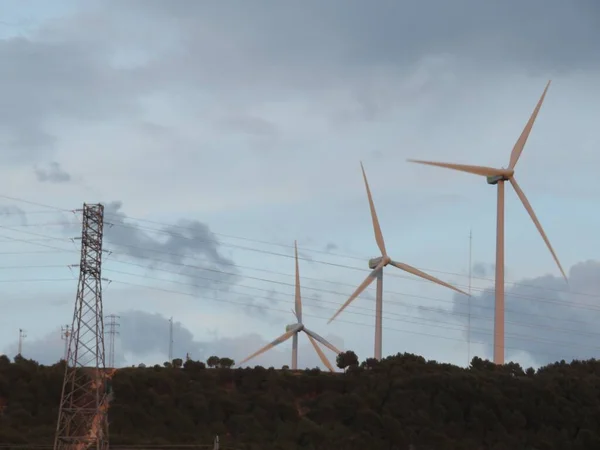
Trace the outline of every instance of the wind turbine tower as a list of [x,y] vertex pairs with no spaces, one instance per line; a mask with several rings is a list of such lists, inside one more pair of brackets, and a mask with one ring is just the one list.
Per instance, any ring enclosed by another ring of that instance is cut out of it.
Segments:
[[526,125],[511,152],[508,168],[494,168],[490,167],[417,160],[408,160],[411,162],[451,169],[486,177],[488,185],[496,186],[497,192],[497,215],[495,281],[495,307],[494,330],[494,363],[499,364],[504,364],[505,358],[505,311],[504,272],[505,268],[504,251],[504,204],[505,182],[509,181],[535,225],[551,254],[564,278],[568,282],[567,277],[530,203],[515,178],[515,167],[521,155],[550,85],[549,80],[544,91]]
[[382,359],[382,322],[383,300],[383,268],[389,264],[397,268],[465,295],[469,295],[461,290],[405,263],[398,262],[391,259],[388,254],[385,245],[381,229],[364,168],[361,162],[361,167],[369,203],[372,221],[375,235],[375,239],[381,253],[380,257],[369,259],[369,268],[373,270],[348,299],[332,317],[327,323],[330,323],[353,301],[374,281],[377,280],[376,291],[376,311],[375,316],[376,320],[375,333],[374,358],[378,360]]
[[294,242],[295,252],[295,309],[291,311],[296,316],[297,322],[286,326],[286,332],[270,343],[263,347],[240,362],[238,366],[284,342],[293,337],[292,350],[292,370],[298,370],[298,334],[304,331],[323,364],[332,372],[335,372],[333,367],[317,343],[318,342],[325,346],[337,354],[341,353],[337,348],[316,333],[306,328],[302,321],[302,307],[300,285],[299,267],[297,246]]

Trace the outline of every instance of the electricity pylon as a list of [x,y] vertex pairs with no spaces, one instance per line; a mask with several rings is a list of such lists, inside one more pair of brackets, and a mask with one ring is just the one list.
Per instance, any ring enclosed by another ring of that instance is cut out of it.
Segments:
[[64,379],[54,446],[54,450],[108,450],[108,426],[107,413],[110,396],[107,380],[110,376],[105,369],[104,327],[103,323],[101,273],[103,233],[104,205],[99,204],[84,204],[82,213],[81,256],[79,281],[68,347]]

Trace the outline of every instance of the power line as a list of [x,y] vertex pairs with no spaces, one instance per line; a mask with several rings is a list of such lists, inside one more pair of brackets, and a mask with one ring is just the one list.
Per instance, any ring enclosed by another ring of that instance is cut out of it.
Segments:
[[[197,287],[194,284],[182,282],[182,281],[159,278],[152,276],[131,273],[113,269],[104,269],[108,272],[117,273],[129,276],[144,278],[193,287]],[[241,285],[238,283],[222,281],[220,283],[228,286],[246,288],[266,292],[272,294],[284,295],[292,297],[294,294],[290,292],[280,292],[253,286]],[[448,315],[467,316],[467,313],[463,313],[422,306],[418,307],[424,310]],[[339,296],[346,298],[349,294],[337,291],[326,291],[316,288],[306,287],[305,290],[313,290]],[[388,299],[386,303],[408,307],[414,307],[418,305],[395,300]],[[304,295],[303,300],[314,300],[323,303],[330,303],[338,307],[342,304]],[[537,327],[545,329],[549,328],[522,322],[507,320],[506,323]],[[272,297],[264,296],[259,296],[252,294],[254,298],[259,298],[271,301],[276,301]],[[192,275],[186,275],[187,277],[195,279],[213,280],[209,278]],[[170,271],[163,269],[156,270],[180,276],[180,272]],[[492,320],[492,317],[477,315],[472,317],[488,320]],[[133,265],[137,267],[144,267],[143,265],[118,261],[114,261],[119,263]],[[366,308],[355,305],[350,305],[349,308],[354,308],[371,310],[371,308]],[[573,333],[581,333],[581,330],[566,329],[565,331]],[[293,287],[293,283],[277,282],[280,284]],[[240,292],[236,294],[245,295],[248,293]],[[385,312],[386,315],[395,313]],[[559,328],[553,327],[554,330],[560,330]],[[493,309],[491,306],[485,309]],[[273,280],[264,280],[268,282]],[[594,333],[593,335],[600,336]]]
[[[122,218],[116,215],[108,213],[108,217],[116,217],[122,222],[113,222],[113,226],[120,226],[128,228],[134,228],[172,236],[193,241],[210,242],[223,246],[249,250],[282,257],[293,258],[291,254],[284,254],[240,246],[221,241],[214,239],[201,239],[187,236],[164,229],[159,229],[137,225],[124,223]],[[368,260],[370,257],[337,253],[305,247],[297,247],[304,252],[317,253],[344,258],[362,261]],[[289,249],[293,249],[293,245],[279,243],[268,241],[213,232],[210,233],[216,236],[220,236],[252,242],[281,247]],[[600,297],[600,295],[596,294],[567,291],[527,284],[519,282],[505,281],[505,284],[566,293],[585,296]],[[170,224],[127,216],[127,220],[138,222],[146,222],[161,225],[165,227],[190,230],[192,228],[181,225]],[[300,257],[298,259],[320,264],[325,264],[366,271],[366,269]],[[463,277],[468,276],[464,274],[450,271],[445,271],[428,268],[418,268],[423,271]],[[471,276],[474,280],[493,282],[493,278]],[[399,274],[393,274],[394,276],[403,277],[407,277]]]
[[[127,228],[138,229],[160,233],[186,240],[205,242],[211,242],[222,246],[260,253],[273,256],[288,258],[293,258],[292,254],[285,254],[249,247],[241,246],[215,240],[194,238],[166,230],[160,230],[134,225],[119,223],[113,223],[113,226],[119,226]],[[504,282],[514,286],[525,287],[565,294],[583,296],[594,298],[600,298],[600,294],[585,293],[567,290],[568,291],[517,282]],[[365,272],[370,272],[362,267],[359,267],[308,258],[299,257],[299,259],[312,263],[319,264]],[[423,271],[439,273],[465,278],[470,276],[464,274],[427,268],[417,268]],[[431,283],[422,279],[407,275],[396,273],[388,274],[393,277],[400,278],[422,283]],[[493,279],[480,277],[475,277],[471,275],[471,279],[493,282]],[[169,254],[163,250],[151,249],[145,249],[146,251]],[[456,287],[469,288],[464,284],[453,283]],[[523,298],[545,299],[542,297],[518,296]],[[477,291],[484,291],[489,288],[472,288]],[[125,247],[134,247],[127,244],[116,244]],[[303,251],[307,251],[320,252],[317,250],[309,250],[304,247]],[[291,247],[283,244],[270,244],[286,247]],[[245,268],[231,262],[230,265]],[[221,264],[228,265],[224,260]],[[350,257],[353,259],[361,259],[357,257]],[[517,296],[515,293],[510,295]]]
[[[196,270],[207,271],[228,275],[240,276],[248,279],[259,280],[263,282],[287,285],[291,284],[273,280],[234,273],[212,268],[209,268],[171,261],[166,261],[161,259],[144,257],[145,260],[170,265],[175,265],[183,267],[188,267]],[[567,302],[547,299],[543,297],[526,296],[512,293],[510,295],[516,298],[567,305],[572,308],[578,308],[598,311],[600,309],[594,305],[589,305],[584,304],[574,305]],[[422,296],[401,292],[386,291],[386,294],[391,294],[411,297],[454,304],[453,300],[444,299]],[[293,276],[290,274],[247,266],[238,266],[231,264],[235,267],[287,276]],[[120,244],[126,247],[148,251],[152,251],[182,257],[180,255],[173,253],[133,246],[125,244]],[[347,283],[343,283],[334,281],[308,277],[303,277],[306,279],[340,285],[354,286]],[[130,265],[147,268],[147,266],[136,264],[131,262],[115,260],[113,257],[113,261]],[[336,292],[310,287],[305,288],[327,293],[332,293],[346,295]],[[555,320],[572,320],[536,314],[539,317],[546,317]],[[163,271],[169,273],[174,273],[158,267],[153,267],[153,270]],[[422,281],[411,277],[405,277],[409,280],[414,281]],[[493,308],[477,305],[478,308],[485,309],[491,309]],[[356,270],[364,270],[351,266],[345,267]],[[47,245],[21,240],[36,245]],[[446,313],[461,314],[450,311],[444,311]],[[38,235],[38,233],[24,232],[25,233]],[[127,254],[121,254],[126,257],[131,257]],[[475,289],[480,291],[484,291],[487,289]],[[513,312],[510,308],[506,312]],[[204,279],[214,281],[213,279],[205,278]],[[221,281],[224,285],[229,283]],[[204,277],[195,277],[201,279]]]
[[[388,320],[412,323],[423,325],[423,323],[413,322],[417,320],[428,322],[447,324],[447,322],[441,322],[433,319],[411,316],[403,314],[386,311],[384,318]],[[547,327],[525,322],[507,321],[507,323],[523,326],[570,333],[572,334],[599,337],[600,334],[581,330],[565,329],[554,327]],[[303,301],[312,300],[319,302],[319,304],[308,303],[307,305],[316,307],[320,309],[328,309],[334,312],[341,303],[308,297],[303,297]],[[363,316],[373,317],[372,308],[361,307],[356,305],[352,305],[352,313]],[[145,275],[139,275],[113,270],[108,270],[111,272],[129,276],[134,276],[148,279],[157,280],[156,278]],[[259,296],[253,295],[253,298],[258,298],[267,300],[271,302],[288,302],[276,298],[264,296]],[[165,281],[186,286],[194,287],[193,284],[172,280],[157,279],[160,281]],[[227,302],[229,301],[218,298],[196,297],[212,300],[219,302]],[[457,327],[440,327],[459,331],[465,330],[464,326]],[[324,308],[320,303],[328,303],[334,305],[332,308]],[[538,339],[532,336],[523,336],[511,334],[512,337],[524,337],[530,339]],[[389,316],[406,317],[413,319],[413,321],[402,319],[397,319]],[[475,316],[485,320],[493,321],[493,317]],[[370,313],[360,313],[353,310],[358,309],[368,311]],[[475,328],[475,331],[488,332],[488,329]],[[424,307],[423,309],[442,313],[446,311],[433,310]],[[245,295],[245,293],[241,293],[233,292],[234,294]],[[279,293],[281,294],[293,296],[293,294],[283,293]],[[115,280],[110,281],[115,283]],[[429,326],[434,325],[425,324]]]
[[[166,234],[170,236],[188,240],[204,242],[212,242],[223,246],[236,248],[242,250],[257,252],[279,257],[292,258],[292,255],[278,253],[255,248],[240,246],[219,241],[193,238],[166,230],[159,230],[146,227],[121,223],[114,223],[110,225],[143,230]],[[530,287],[535,289],[546,290],[564,294],[577,295],[600,298],[600,294],[583,293],[571,291],[567,291],[520,283],[512,282],[514,286]],[[308,261],[312,263],[322,264],[336,267],[366,272],[365,268],[299,257],[299,259]],[[0,225],[1,228],[56,240],[63,240],[66,238],[58,237],[51,237],[45,234],[36,233],[17,229],[16,227],[8,227]],[[414,282],[429,283],[428,281],[402,274],[394,273],[388,275],[395,277],[410,280]],[[432,272],[442,273],[462,277],[466,276],[460,273],[443,271],[425,268],[419,268],[422,270]],[[182,255],[155,249],[144,248],[143,250],[158,253],[168,254],[181,257]],[[510,294],[517,297],[544,300],[544,297],[519,296],[515,294]],[[238,265],[234,263],[230,263],[231,266],[253,270],[257,269]],[[119,243],[118,246],[141,249],[140,247]],[[25,240],[14,238],[7,238],[12,240],[24,242],[30,242]],[[476,279],[488,281],[494,280],[486,278],[471,277]],[[475,291],[484,291],[488,288],[476,288]],[[286,247],[291,247],[283,244],[270,244]],[[467,288],[467,286],[454,283],[459,287]],[[49,248],[55,248],[57,247],[44,245]],[[228,265],[225,260],[221,264]],[[309,250],[311,251],[320,252],[317,250]],[[351,257],[354,259],[360,259],[356,257]],[[186,227],[179,226],[181,229]],[[328,282],[326,279],[321,281]]]
[[[120,284],[147,289],[153,291],[174,294],[191,297],[202,300],[207,300],[259,309],[265,311],[270,311],[284,313],[289,313],[289,308],[281,309],[270,307],[263,305],[257,305],[245,302],[238,302],[231,300],[218,299],[213,297],[200,296],[195,294],[161,288],[119,280],[111,279],[112,283]],[[450,341],[465,342],[460,338],[455,338],[444,335],[434,334],[417,331],[401,329],[383,326],[383,329],[414,335],[426,336]],[[573,344],[545,341],[529,337],[524,337],[526,342],[539,342],[551,344],[555,344],[569,348],[587,348],[596,350],[600,350],[600,347],[583,346],[579,344]],[[340,320],[339,322],[353,325],[357,325],[371,328],[375,325],[361,322],[354,322],[346,320]],[[327,320],[330,318],[312,314],[302,313],[305,316],[323,320]],[[457,331],[461,331],[461,328],[455,328],[431,325],[430,327]],[[405,322],[420,325],[424,324],[404,320],[385,318],[388,320]],[[521,347],[506,346],[507,349],[523,351],[528,351]],[[475,344],[490,345],[488,342],[480,341],[471,341]],[[373,315],[361,313],[351,312],[356,315],[373,317]],[[510,338],[518,338],[521,337],[510,334],[506,334]],[[491,330],[481,330],[483,331],[491,336]],[[543,355],[555,357],[551,353]],[[319,309],[327,309],[322,307]]]
[[[156,259],[144,258],[148,260],[152,260],[166,264],[180,265],[190,267],[199,270],[208,270],[225,274],[234,274],[223,271],[196,266],[189,265],[189,264],[178,263]],[[386,294],[393,294],[438,301],[453,303],[452,300],[440,299],[429,297],[419,296],[411,294],[394,292],[387,291]],[[285,283],[256,277],[242,276],[245,278],[252,279],[256,279],[264,282],[282,284],[291,286],[291,283]],[[328,293],[332,293],[338,295],[346,295],[348,294],[333,291],[329,291],[310,287],[306,288]],[[543,298],[537,297],[512,295],[514,296],[529,299],[533,299],[543,301],[547,301]],[[450,314],[461,315],[463,314],[453,311],[439,310],[439,314]],[[146,268],[146,266],[124,261],[117,260],[116,262]],[[174,272],[155,267],[153,270],[158,270],[173,274]],[[337,282],[332,282],[328,280],[324,280],[314,279],[314,280],[338,284],[344,284]],[[536,315],[539,317],[546,317],[560,321],[561,319],[555,317]],[[267,271],[280,274],[281,275],[290,276],[292,275],[271,271]],[[549,302],[561,304],[566,302],[561,302],[553,300]],[[478,306],[479,308],[486,309],[491,309],[491,307]],[[255,270],[263,270],[261,269],[247,267],[248,269]],[[576,307],[585,308],[585,305],[576,305]],[[196,277],[197,278],[211,280],[210,278]],[[586,309],[599,310],[596,308],[588,308]],[[257,289],[257,288],[248,286],[248,288]],[[388,303],[395,303],[392,301],[388,300]],[[568,330],[576,333],[578,332],[574,330]],[[226,282],[220,281],[224,284],[229,284]],[[420,307],[423,309],[429,309],[426,307]],[[160,280],[169,282],[171,280]],[[577,322],[579,321],[567,320],[573,322]],[[405,306],[415,306],[409,304]],[[133,276],[137,274],[129,274]],[[13,280],[17,282],[21,280]],[[511,323],[511,320],[506,322]],[[508,312],[513,311],[509,309]],[[26,233],[30,235],[30,232]],[[61,237],[56,239],[62,239]],[[488,320],[490,319],[486,318],[484,319]],[[34,243],[38,245],[40,244]],[[304,277],[309,279],[308,277]],[[352,285],[346,284],[350,286]]]
[[[275,246],[292,249],[291,244],[284,244],[271,241],[238,236],[214,232],[210,231],[212,235]],[[72,210],[19,198],[1,195],[0,197],[17,202],[29,204],[60,212],[76,213],[76,210]],[[120,221],[111,225],[123,226],[172,235],[177,234],[163,229],[158,229],[136,225],[125,224],[122,217],[116,214],[110,213],[106,213],[107,218],[116,218]],[[560,290],[517,282],[505,281],[505,284],[566,293],[573,295],[578,295],[594,297],[600,297],[598,294],[584,293]],[[299,250],[306,252],[319,253],[338,257],[364,261],[370,257],[337,253],[304,247],[299,247]],[[148,223],[165,227],[190,230],[189,226],[173,224],[146,219],[138,218],[126,215],[125,220],[137,222]],[[465,274],[448,271],[444,271],[427,268],[419,268],[420,270],[456,276],[465,277]],[[473,277],[473,279],[492,282],[495,281],[491,278],[481,277]],[[232,245],[216,240],[204,240],[225,246]],[[190,238],[189,236],[177,235],[182,239],[199,240],[196,238]],[[291,255],[277,254],[280,256],[291,258]],[[360,271],[365,269],[356,268]]]
[[[156,287],[120,280],[108,280],[113,283],[143,288],[150,290],[192,297],[203,300],[208,300],[253,308],[257,308],[261,310],[287,313],[289,308],[284,309],[280,309],[244,302],[201,296],[195,294]],[[599,349],[600,347],[596,347],[577,344],[552,341],[537,338],[530,336],[507,334],[507,338],[516,339],[528,342],[539,342],[562,346],[569,348],[580,348]],[[384,319],[388,320],[401,322],[418,325],[426,325],[430,327],[435,328],[457,331],[465,330],[461,325],[452,327],[415,322],[415,320],[428,321],[432,321],[430,319],[411,317],[413,320],[391,318],[386,315]],[[462,339],[453,338],[436,334],[426,333],[419,331],[401,329],[384,326],[383,328],[387,330],[431,337],[445,340],[462,341]],[[341,320],[340,323],[344,323],[369,327],[374,326],[371,324]],[[373,314],[360,313],[350,309],[349,313],[362,316],[373,317]],[[327,321],[327,317],[308,314],[304,315]],[[507,346],[506,348],[514,350],[527,350],[521,347],[517,347]],[[475,329],[489,335],[490,331],[486,329]],[[472,343],[484,345],[488,343],[481,341],[472,341]],[[327,309],[317,305],[309,305],[322,309]],[[268,299],[272,301],[282,301],[277,299]],[[548,327],[548,329],[554,329],[554,327]],[[574,330],[564,330],[567,331],[574,332]],[[554,356],[549,353],[548,356]]]
[[[549,300],[542,297],[518,296],[518,295],[514,297],[520,297],[524,298],[540,300],[544,301],[545,300],[551,302],[551,303],[566,304],[566,302],[561,302],[553,300]],[[554,291],[559,292],[566,293],[574,295],[598,296],[593,294],[576,293],[565,291],[554,290]],[[340,265],[336,266],[357,270],[365,270],[363,269],[350,266]],[[185,264],[184,266],[191,267],[200,270],[208,270],[205,268]],[[173,262],[156,259],[153,261],[158,261],[164,264],[172,264]],[[275,256],[287,257],[291,257],[290,255],[286,255],[274,253],[275,252],[270,252],[271,254],[275,254]],[[271,283],[275,280],[270,280],[262,279],[262,281]],[[579,305],[568,305],[571,307],[577,307],[575,308],[582,307]],[[123,261],[116,261],[124,264],[132,264],[127,262]],[[317,261],[317,263],[323,263],[327,264],[327,261]],[[23,240],[19,240],[33,244],[32,240],[27,241]],[[165,231],[163,230],[149,230],[156,232]],[[263,250],[258,249],[254,249],[255,251],[264,252]],[[171,281],[169,280],[163,280],[155,278],[156,280],[161,281]],[[64,238],[49,238],[52,239],[56,239],[65,240]],[[157,251],[154,249],[144,249],[150,251]],[[253,270],[262,270],[255,268],[247,268]],[[318,280],[324,282],[331,282],[328,280]],[[190,237],[180,236],[185,239],[189,239]],[[222,271],[216,271],[225,274],[228,272]],[[290,276],[290,274],[282,274],[280,275]],[[5,280],[8,281],[21,281],[19,280]],[[598,310],[595,308],[588,308],[592,310]],[[130,256],[126,254],[121,255],[128,257]],[[19,241],[18,239],[13,238],[11,239]],[[455,275],[465,276],[461,274],[457,274]],[[531,287],[541,288],[537,286],[533,286]],[[546,327],[549,329],[554,329],[551,327]],[[168,234],[172,235],[174,234],[169,232]],[[156,252],[163,253],[167,253],[158,251]],[[59,250],[63,251],[66,249],[61,249]],[[136,274],[128,274],[134,276]],[[336,284],[343,284],[341,283],[337,283],[333,282]],[[181,257],[181,254],[176,256]],[[565,330],[568,331],[575,331],[573,330]],[[272,244],[275,245],[281,245],[279,244]],[[248,249],[245,246],[244,249]],[[447,302],[449,300],[443,300]],[[163,269],[157,269],[160,270],[165,270]],[[18,229],[14,231],[19,231]],[[48,239],[47,237],[43,239]],[[448,313],[447,311],[443,313]],[[557,319],[556,317],[552,319]],[[548,290],[552,290],[554,289],[550,289]],[[387,292],[388,294],[391,292]],[[328,292],[331,293],[331,291]],[[442,311],[439,312],[442,313]],[[141,227],[136,227],[139,228]],[[24,230],[19,230],[22,231]],[[145,258],[148,259],[150,258]],[[51,280],[54,281],[56,280]],[[286,283],[281,283],[284,284]],[[398,294],[400,293],[395,293]],[[344,295],[346,294],[341,294]],[[418,296],[413,296],[416,297]],[[437,299],[440,300],[442,299]]]
[[[541,297],[511,293],[511,297],[526,299],[544,301],[556,304],[567,304],[574,307],[585,309],[599,310],[596,306],[583,304],[573,305],[568,302],[556,300],[552,300]],[[150,258],[145,256],[144,260],[157,262],[208,271],[221,273],[223,274],[240,276],[240,274],[236,274],[217,269],[197,266],[154,258]],[[174,253],[161,250],[145,248],[126,244],[117,244],[117,246],[176,256],[182,258],[181,254]],[[230,263],[224,261],[219,264],[228,265],[238,268],[268,272],[288,276],[289,274],[262,269]],[[304,258],[306,260],[315,263],[320,263],[363,272],[363,273],[368,271],[358,267],[331,263],[324,261],[317,261]],[[427,281],[415,277],[394,273],[390,273],[391,276],[421,283],[430,283]],[[600,298],[599,294],[589,294],[558,290],[547,288],[542,289],[570,295],[582,295]],[[303,278],[305,279],[336,284],[345,284],[334,281],[307,277]],[[13,238],[13,239],[36,245],[40,245],[59,250],[66,250],[52,246],[30,242],[26,240]],[[253,251],[291,258],[291,256],[270,252],[266,252],[260,249],[252,249]],[[14,230],[23,233],[39,236],[50,237],[47,235],[20,230]],[[471,288],[478,292],[484,292],[491,288]],[[455,284],[456,286],[465,288],[467,286],[460,284]],[[404,293],[394,293],[400,295],[411,295]],[[253,277],[241,275],[252,280]],[[58,240],[64,240],[64,238],[55,237]],[[454,302],[451,300],[440,300],[447,302]],[[109,251],[110,254],[114,254],[114,251]],[[395,292],[385,291],[389,294]],[[131,255],[124,254],[129,258]],[[429,269],[420,269],[423,270],[431,270]],[[461,276],[465,275],[455,274]],[[260,281],[267,281],[263,279]]]
[[[144,257],[145,260],[159,262],[163,264],[179,265],[179,266],[192,268],[196,270],[210,271],[230,275],[240,276],[250,279],[258,279],[260,278],[237,274],[217,269],[197,266],[154,258]],[[557,304],[564,304],[572,307],[593,310],[598,310],[597,306],[582,304],[574,305],[568,302],[557,300],[550,300],[544,297],[531,296],[511,293],[512,297],[531,300],[535,300]],[[181,258],[183,255],[154,249],[150,249],[124,244],[118,244],[119,246],[153,252],[171,255]],[[386,291],[387,294],[394,294],[445,302],[454,304],[454,300],[442,299],[436,299],[429,297],[418,296],[411,294]],[[290,276],[290,274],[273,271],[246,266],[238,265],[231,263],[232,267],[240,268],[277,274],[286,276]],[[423,282],[427,283],[427,281],[408,276],[395,274],[389,274],[391,275],[415,282]],[[27,240],[12,238],[14,239],[34,245],[39,245],[59,250],[66,251],[66,249],[60,249],[57,247],[27,241]],[[346,284],[334,281],[314,278],[304,277],[305,279],[341,285]],[[38,236],[49,236],[21,230],[15,230],[23,233]],[[364,269],[351,266],[342,266],[341,267],[364,272]],[[473,290],[483,292],[489,288],[477,288]],[[274,282],[273,280],[259,279],[265,282]],[[65,239],[56,237],[57,241]],[[126,258],[131,256],[125,254]],[[161,270],[156,267],[155,270]],[[556,291],[560,293],[565,291]],[[227,264],[225,261],[221,263]]]
[[[395,313],[387,311],[383,317],[387,320],[397,321],[420,325],[424,325],[436,328],[444,328],[457,331],[465,330],[463,326],[443,327],[432,324],[447,323],[428,318],[411,316],[405,314]],[[507,320],[510,324],[570,333],[574,335],[581,335],[596,336],[599,334],[581,330],[567,329],[556,327],[551,327],[517,321]],[[144,278],[156,281],[167,282],[192,287],[196,285],[174,280],[162,279],[145,275],[134,274],[112,269],[104,269],[107,271],[124,275]],[[349,306],[349,312],[363,316],[372,317],[371,308],[363,307],[356,305]],[[137,286],[172,293],[187,295],[187,293],[153,287],[129,282],[110,280],[112,282]],[[421,309],[445,315],[454,314],[452,315],[464,316],[464,314],[422,306]],[[304,300],[313,300],[320,303],[328,303],[337,306],[341,303],[304,296]],[[540,340],[532,336],[508,334],[507,337],[524,338],[530,340]],[[284,301],[270,297],[253,295],[253,298],[265,299],[271,302],[281,302]],[[229,283],[233,286],[261,290],[267,292],[273,291],[252,286],[246,286]],[[198,297],[197,298],[212,300],[223,303],[231,303],[231,301],[218,298]],[[388,299],[388,303],[406,306],[414,306],[414,305]],[[255,306],[262,309],[262,305],[253,305],[246,303],[234,302],[234,304],[243,304],[247,306]],[[70,279],[47,279],[43,281],[73,281]],[[474,315],[476,317],[487,321],[493,319],[490,317]],[[348,294],[334,291],[326,291],[329,293],[344,296]],[[276,294],[293,296],[293,294],[277,291]],[[477,328],[474,330],[486,333],[490,330]],[[308,304],[311,306],[324,309],[320,304]],[[354,311],[355,309],[369,311],[369,313],[361,313]],[[399,319],[389,316],[402,317],[406,317],[413,320]],[[234,294],[247,295],[247,293],[241,292]],[[21,280],[0,280],[3,281],[23,281]],[[177,275],[179,273],[168,271]],[[571,344],[564,344],[570,347]],[[559,345],[563,343],[555,342]],[[281,283],[290,285],[289,283]]]

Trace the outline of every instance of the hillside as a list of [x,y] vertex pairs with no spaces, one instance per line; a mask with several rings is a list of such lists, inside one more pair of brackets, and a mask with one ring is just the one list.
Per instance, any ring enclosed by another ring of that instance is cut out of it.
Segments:
[[[210,443],[216,433],[221,436],[221,448],[258,449],[392,449],[405,450],[486,449],[589,450],[600,449],[600,361],[590,361],[554,364],[538,370],[528,369],[525,373],[516,363],[497,367],[476,357],[469,369],[427,361],[415,355],[396,355],[379,363],[352,367],[346,373],[330,374],[314,369],[294,374],[287,370],[206,368],[204,364],[190,361],[182,368],[170,367],[130,368],[118,370],[113,379],[114,399],[110,412],[112,446],[138,444],[157,444]],[[15,363],[0,355],[0,444],[52,444],[64,366],[60,363],[48,367],[17,357]]]

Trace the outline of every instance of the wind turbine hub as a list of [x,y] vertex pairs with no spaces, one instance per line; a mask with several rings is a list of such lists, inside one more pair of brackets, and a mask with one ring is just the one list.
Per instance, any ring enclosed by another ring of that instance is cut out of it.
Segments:
[[373,270],[374,269],[380,264],[383,259],[383,257],[377,257],[369,260],[369,268]]

